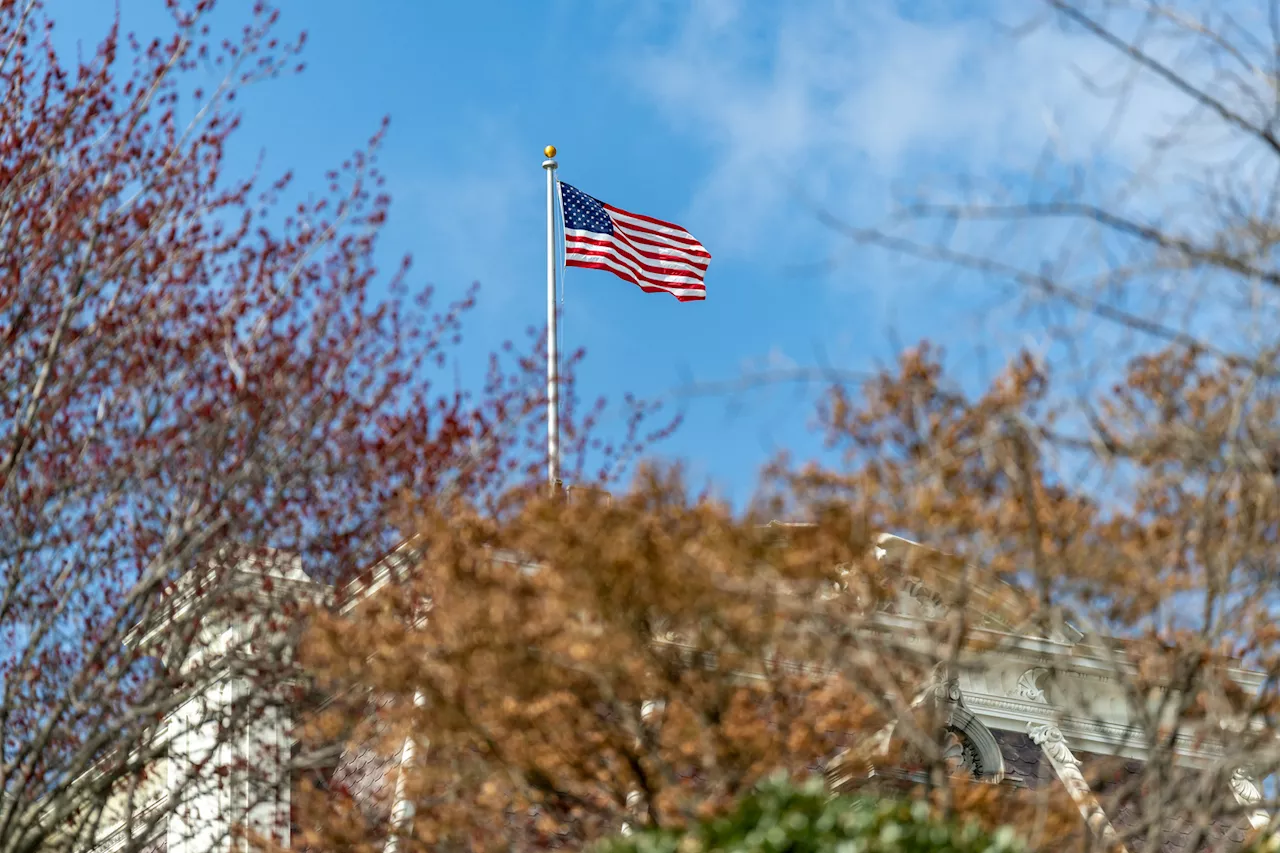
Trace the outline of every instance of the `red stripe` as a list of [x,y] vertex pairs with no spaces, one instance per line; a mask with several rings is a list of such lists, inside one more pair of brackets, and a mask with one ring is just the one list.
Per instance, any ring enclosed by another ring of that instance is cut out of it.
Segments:
[[688,251],[702,254],[710,259],[710,255],[702,244],[690,235],[686,238],[671,235],[629,223],[622,223],[615,219],[613,223],[616,230],[624,230],[633,235],[647,235],[675,246],[679,246]]
[[[583,252],[594,253],[599,248],[626,255],[628,261],[649,272],[685,275],[701,279],[705,272],[705,268],[699,268],[693,264],[679,266],[653,265],[647,264],[639,257],[630,257],[632,253],[646,257],[653,257],[625,243],[621,245],[614,241],[604,241],[578,237],[573,235],[566,235],[566,247],[580,247]],[[670,260],[671,258],[660,258],[653,258],[659,260]]]
[[690,234],[687,230],[679,225],[652,217],[635,213],[616,207],[604,202],[599,202],[605,209],[638,219],[650,222],[657,225],[677,230],[686,234]]
[[[571,266],[603,270],[614,274],[623,279],[634,283],[647,293],[653,293],[662,292],[669,293],[679,301],[685,302],[705,300],[705,287],[703,296],[689,295],[680,295],[672,292],[671,286],[647,285],[632,275],[626,275],[620,271],[601,263],[597,263],[569,260],[565,264]],[[694,287],[687,287],[681,289],[698,289]]]
[[659,257],[663,253],[655,252],[649,252],[640,248],[638,244],[666,250],[670,253],[665,257],[675,257],[688,264],[696,266],[705,271],[709,263],[709,255],[692,253],[682,248],[675,247],[668,243],[657,243],[632,235],[623,233],[620,229],[615,228],[614,236],[640,254],[650,257]]
[[582,245],[566,246],[567,251],[610,256],[635,268],[639,271],[644,271],[653,275],[660,275],[675,276],[700,281],[704,278],[699,271],[682,268],[675,268],[647,265],[637,259],[633,259],[625,252],[624,248],[615,244],[607,246]]
[[620,265],[612,265],[603,260],[597,261],[572,259],[566,262],[567,266],[597,269],[611,272],[619,277],[648,289],[669,291],[696,291],[705,292],[705,286],[692,284],[657,282],[642,276],[636,275],[634,271]]
[[[637,246],[634,238],[630,238],[615,231],[611,239],[601,238],[597,239],[566,233],[565,237],[566,242],[589,243],[596,245],[622,245],[639,256],[656,261],[673,261],[685,264],[702,272],[707,269],[708,262],[699,256],[689,255],[677,250],[671,249],[667,252],[656,252],[648,251]],[[641,241],[646,245],[654,245],[645,241]]]
[[677,287],[704,287],[701,278],[680,273],[663,273],[647,272],[625,258],[606,250],[577,250],[566,254],[566,264],[570,259],[569,254],[580,256],[575,260],[582,260],[581,256],[585,255],[589,259],[599,259],[627,269],[639,278],[654,284]]
[[674,285],[694,287],[701,285],[702,281],[701,277],[681,271],[666,271],[658,269],[647,268],[609,249],[593,247],[589,248],[578,248],[573,251],[579,254],[610,260],[633,271],[639,276],[653,282],[660,282],[664,276],[670,278],[683,279],[679,282],[662,282]]

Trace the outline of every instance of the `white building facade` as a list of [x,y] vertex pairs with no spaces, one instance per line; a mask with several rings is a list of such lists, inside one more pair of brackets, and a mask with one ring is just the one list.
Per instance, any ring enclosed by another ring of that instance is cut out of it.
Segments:
[[[1006,632],[998,617],[978,612],[974,622],[993,637],[993,651],[965,660],[952,677],[926,687],[931,698],[944,704],[956,765],[990,784],[1032,788],[1059,784],[1071,795],[1088,825],[1105,837],[1122,837],[1127,823],[1141,818],[1131,813],[1108,813],[1096,781],[1091,784],[1088,768],[1103,758],[1134,773],[1150,755],[1143,727],[1134,725],[1116,651],[1089,644],[1070,628],[1053,637],[1023,636]],[[242,825],[286,848],[292,846],[290,762],[293,724],[284,704],[264,704],[260,714],[230,739],[219,735],[217,710],[252,703],[252,681],[229,676],[178,709],[165,724],[170,733],[166,760],[151,778],[147,804],[132,811],[132,818],[104,828],[95,851],[114,853],[144,832],[154,853],[230,853],[247,845],[232,829]],[[909,645],[925,635],[925,626],[947,616],[941,596],[905,571],[899,574],[897,599],[880,615],[881,627]],[[1262,797],[1246,766],[1225,773],[1241,815],[1217,822],[1199,847],[1227,848],[1244,840],[1249,830],[1268,827],[1272,816],[1251,806]],[[1223,751],[1201,732],[1185,732],[1173,739],[1176,763],[1190,772],[1222,773]],[[329,592],[306,577],[295,564],[282,570],[249,565],[246,576],[268,572],[274,588],[284,584],[290,595],[314,599]],[[242,624],[210,625],[207,654],[251,646],[258,627],[251,618]],[[349,753],[336,773],[375,788],[390,765]],[[881,537],[880,556],[887,566],[906,565],[901,556],[919,546],[895,537]],[[856,786],[861,770],[837,760],[828,770],[828,780],[837,788]],[[1260,675],[1237,669],[1230,676],[1246,693],[1255,693],[1263,683]],[[1188,849],[1175,819],[1161,848],[1174,852]],[[364,590],[377,589],[389,574],[383,569]],[[887,745],[893,737],[892,725],[882,734]],[[264,594],[262,601],[269,610],[272,597]],[[164,818],[150,823],[146,816],[159,814]]]

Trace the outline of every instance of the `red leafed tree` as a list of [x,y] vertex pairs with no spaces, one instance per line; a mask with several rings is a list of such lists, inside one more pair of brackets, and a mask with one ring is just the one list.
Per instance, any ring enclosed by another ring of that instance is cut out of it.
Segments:
[[[404,265],[385,274],[374,265],[375,240],[390,205],[375,164],[381,130],[300,205],[289,174],[272,181],[230,178],[224,152],[239,123],[235,95],[244,86],[297,69],[301,40],[277,36],[277,11],[260,3],[228,40],[210,20],[213,1],[169,2],[170,32],[146,43],[111,27],[91,54],[71,60],[53,47],[55,3],[0,1],[0,850],[73,849],[112,834],[130,850],[148,843],[183,799],[184,782],[160,761],[181,720],[222,743],[236,737],[238,722],[262,717],[283,694],[266,688],[232,691],[216,709],[191,704],[229,676],[259,685],[289,675],[287,657],[267,653],[288,619],[262,620],[233,641],[215,631],[226,608],[243,608],[245,568],[268,571],[250,591],[259,597],[305,587],[284,554],[324,581],[367,563],[391,543],[387,502],[407,486],[430,490],[461,478],[472,487],[497,473],[483,463],[486,447],[524,447],[523,424],[542,394],[536,358],[497,360],[481,397],[435,393],[423,379],[452,343],[473,293],[432,316],[424,293],[410,294]],[[194,765],[191,779],[236,779],[252,767],[217,767],[214,752]],[[212,636],[223,644],[218,657],[199,653]]]

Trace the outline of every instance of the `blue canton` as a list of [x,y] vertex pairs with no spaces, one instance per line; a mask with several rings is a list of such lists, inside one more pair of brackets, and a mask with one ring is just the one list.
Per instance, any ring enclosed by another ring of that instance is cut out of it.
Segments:
[[565,229],[586,230],[605,235],[612,235],[614,231],[612,220],[603,206],[598,200],[563,182],[560,182],[564,224]]

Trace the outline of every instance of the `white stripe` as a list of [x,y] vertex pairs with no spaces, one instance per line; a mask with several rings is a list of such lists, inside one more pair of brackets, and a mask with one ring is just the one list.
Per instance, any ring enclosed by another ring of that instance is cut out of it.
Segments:
[[703,284],[702,280],[696,277],[676,274],[664,274],[650,273],[636,267],[625,258],[604,250],[605,254],[601,255],[576,250],[570,246],[566,254],[566,258],[591,262],[602,262],[611,261],[630,270],[636,275],[657,284],[666,283],[689,284]]
[[[651,246],[646,243],[638,243],[627,238],[626,234],[619,232],[608,234],[572,228],[563,233],[567,243],[576,240],[597,240],[605,242],[633,256],[643,264],[683,266],[696,274],[703,275],[707,272],[707,259],[699,255],[691,255],[687,252],[673,250],[665,245],[661,246]],[[658,257],[646,257],[643,252],[647,252]]]
[[706,256],[695,254],[685,249],[666,242],[656,242],[646,236],[637,235],[624,229],[615,228],[614,238],[621,243],[628,244],[636,250],[649,252],[672,258],[699,268],[704,272],[709,264]]
[[604,253],[627,265],[636,269],[637,273],[656,278],[668,277],[694,281],[700,283],[704,280],[702,276],[698,271],[686,272],[678,270],[651,272],[643,269],[642,265],[618,251],[616,245],[605,246],[585,245],[573,243],[566,245],[566,250],[580,254]]
[[[705,298],[705,288],[683,288],[648,280],[642,277],[643,284],[659,288],[666,292],[681,296],[691,296],[699,298]],[[609,259],[591,258],[587,260],[602,262],[611,270],[618,272],[622,272],[626,269],[614,263]],[[625,280],[631,281],[630,277]]]
[[634,239],[673,248],[678,251],[698,257],[705,261],[709,258],[709,254],[697,254],[698,251],[705,253],[705,248],[695,240],[693,245],[680,241],[674,240],[664,235],[641,230],[615,220],[614,226],[616,231]]
[[681,227],[669,227],[656,224],[647,220],[640,219],[632,215],[606,209],[611,218],[617,221],[664,234],[681,237],[697,242],[693,235]]
[[667,255],[659,259],[647,258],[638,254],[635,250],[614,236],[600,234],[596,232],[573,229],[566,229],[566,248],[574,243],[572,238],[581,237],[588,239],[607,240],[609,247],[590,246],[606,250],[610,248],[638,264],[647,264],[653,266],[683,269],[701,280],[705,272],[705,267],[680,259],[687,256],[678,257]]
[[614,235],[586,229],[565,228],[565,234],[603,239],[620,234],[639,243],[644,250],[652,251],[669,250],[690,261],[704,266],[708,264],[709,259],[708,255],[696,253],[689,247],[669,241],[659,235],[638,232],[631,229],[615,226]]
[[569,250],[566,254],[566,260],[577,260],[589,263],[600,263],[615,271],[625,270],[640,279],[644,283],[687,294],[700,293],[705,293],[705,288],[684,288],[679,285],[702,284],[699,281],[682,276],[660,276],[646,273],[636,269],[614,257],[583,254]]

